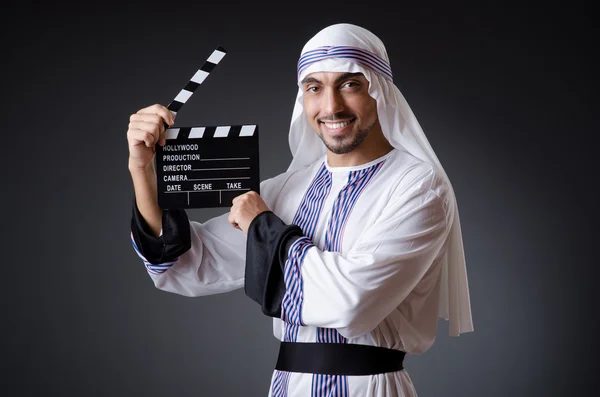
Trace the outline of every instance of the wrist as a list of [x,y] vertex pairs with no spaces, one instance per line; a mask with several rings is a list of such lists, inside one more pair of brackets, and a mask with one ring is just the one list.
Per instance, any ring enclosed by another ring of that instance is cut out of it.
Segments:
[[146,175],[153,172],[154,168],[154,165],[152,161],[145,165],[140,165],[131,159],[129,159],[128,166],[129,172],[132,174],[142,174]]

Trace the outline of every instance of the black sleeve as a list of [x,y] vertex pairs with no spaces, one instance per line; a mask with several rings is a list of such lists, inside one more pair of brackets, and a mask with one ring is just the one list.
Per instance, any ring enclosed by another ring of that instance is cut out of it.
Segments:
[[141,254],[152,264],[160,264],[174,261],[180,256],[191,248],[190,226],[188,218],[184,209],[167,209],[162,211],[162,235],[159,237],[154,236],[151,231],[149,226],[144,219],[139,211],[134,196],[133,203],[133,210],[131,222],[131,229],[134,241]]
[[256,216],[249,226],[247,237],[245,277],[245,284],[244,289],[247,296],[261,305],[262,312],[268,316],[280,318],[282,301],[285,293],[284,268],[290,247],[294,241],[303,236],[302,230],[296,225],[287,225],[271,211],[265,211]]

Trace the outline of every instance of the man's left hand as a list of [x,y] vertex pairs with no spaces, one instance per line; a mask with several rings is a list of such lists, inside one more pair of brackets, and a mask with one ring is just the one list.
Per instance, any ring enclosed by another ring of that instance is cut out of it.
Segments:
[[233,226],[247,234],[249,226],[253,219],[260,213],[270,210],[259,194],[253,191],[251,191],[234,198],[232,202],[232,205],[228,219]]

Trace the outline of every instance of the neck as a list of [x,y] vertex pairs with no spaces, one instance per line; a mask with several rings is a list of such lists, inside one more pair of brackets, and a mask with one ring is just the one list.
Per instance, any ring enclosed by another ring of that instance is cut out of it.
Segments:
[[393,150],[394,148],[384,136],[378,123],[377,128],[371,131],[361,144],[349,153],[341,154],[336,154],[328,150],[327,151],[327,162],[330,167],[345,167],[358,166],[372,161],[383,156]]

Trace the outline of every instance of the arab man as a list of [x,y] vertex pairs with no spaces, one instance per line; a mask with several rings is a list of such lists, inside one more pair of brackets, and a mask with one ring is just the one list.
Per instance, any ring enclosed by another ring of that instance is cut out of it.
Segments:
[[184,210],[160,210],[142,198],[154,193],[151,178],[133,177],[136,196],[132,219],[132,242],[158,289],[188,296],[222,293],[243,287],[247,296],[259,304],[263,313],[273,318],[273,332],[281,344],[268,395],[273,397],[342,396],[417,396],[404,362],[405,355],[422,354],[434,344],[439,318],[448,320],[450,336],[473,331],[466,269],[457,203],[450,181],[403,95],[395,85],[386,49],[380,39],[362,27],[344,23],[326,27],[309,40],[301,51],[297,72],[298,90],[288,138],[293,159],[286,172],[262,182],[260,195],[252,191],[234,198],[230,212],[202,223],[188,220]]

